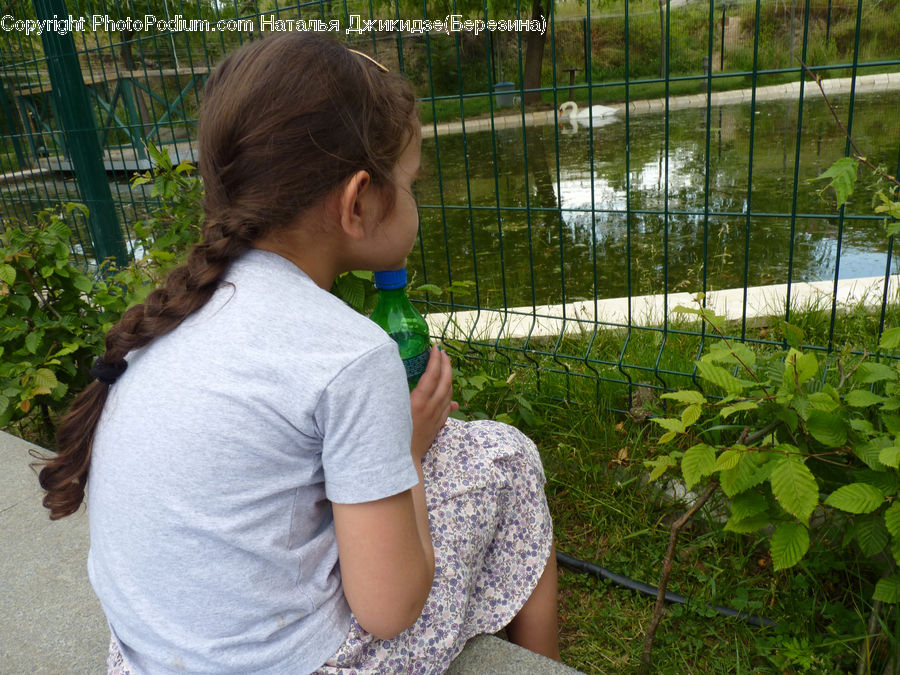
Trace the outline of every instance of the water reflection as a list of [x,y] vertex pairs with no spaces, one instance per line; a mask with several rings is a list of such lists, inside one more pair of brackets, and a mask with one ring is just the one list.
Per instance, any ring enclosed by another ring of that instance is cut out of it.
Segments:
[[[821,184],[809,182],[845,152],[846,140],[820,99],[805,103],[797,158],[797,102],[779,101],[760,103],[752,121],[749,104],[706,109],[670,110],[668,126],[662,114],[634,116],[626,123],[623,117],[591,128],[545,126],[441,137],[426,141],[422,154],[427,176],[420,183],[422,253],[410,265],[431,282],[445,285],[452,279],[478,279],[479,301],[486,306],[517,305],[686,290],[833,279],[839,261],[841,279],[884,274],[888,244],[878,223],[858,217],[871,215],[871,192],[862,184],[847,205],[842,226],[828,195],[818,195]],[[900,94],[893,92],[857,98],[853,132],[859,146],[868,150],[876,164],[896,165],[900,128],[888,121],[895,118]],[[848,97],[835,99],[839,109],[847,110]],[[436,183],[439,176],[443,184],[443,206]],[[751,165],[750,124],[755,126]]]

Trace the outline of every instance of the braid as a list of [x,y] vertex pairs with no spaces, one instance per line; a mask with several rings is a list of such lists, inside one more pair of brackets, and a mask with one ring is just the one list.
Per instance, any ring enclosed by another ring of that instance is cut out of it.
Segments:
[[[109,331],[106,338],[106,351],[101,361],[107,364],[124,364],[125,355],[174,329],[193,312],[204,306],[215,291],[230,263],[250,246],[243,237],[226,235],[228,229],[215,221],[204,228],[204,240],[191,249],[186,263],[169,273],[164,286],[153,291],[144,302],[129,309]],[[47,492],[42,501],[53,520],[68,516],[77,510],[84,497],[93,439],[109,390],[109,385],[94,381],[77,396],[67,413],[59,421],[56,435],[58,455],[44,462],[39,475],[40,486]]]
[[198,127],[199,169],[204,185],[203,209],[206,216],[202,241],[191,249],[186,263],[169,273],[162,287],[153,291],[143,303],[129,309],[106,335],[106,352],[92,370],[96,378],[75,400],[57,427],[58,456],[44,461],[39,477],[52,520],[74,513],[84,498],[93,441],[110,385],[126,366],[126,355],[171,331],[209,300],[232,261],[271,231],[288,227],[357,171],[367,171],[386,198],[385,209],[392,207],[392,172],[410,137],[419,132],[415,94],[406,82],[326,37],[308,33],[287,33],[253,42],[226,56],[208,77]]

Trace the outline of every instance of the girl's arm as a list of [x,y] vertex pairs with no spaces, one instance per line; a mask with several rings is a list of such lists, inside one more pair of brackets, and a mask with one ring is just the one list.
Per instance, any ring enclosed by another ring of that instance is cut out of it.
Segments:
[[349,605],[361,627],[380,639],[391,639],[413,624],[420,614],[431,587],[434,571],[434,556],[425,501],[421,463],[436,435],[456,405],[452,401],[452,370],[448,355],[434,348],[428,365],[410,399],[413,421],[412,457],[419,476],[419,483],[410,490],[381,500],[356,504],[333,504],[343,589]]

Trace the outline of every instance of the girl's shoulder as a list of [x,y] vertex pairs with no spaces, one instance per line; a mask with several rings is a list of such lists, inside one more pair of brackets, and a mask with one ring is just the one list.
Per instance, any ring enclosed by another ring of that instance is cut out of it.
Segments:
[[[267,334],[282,333],[286,340],[304,339],[313,341],[332,340],[353,351],[365,351],[392,342],[381,328],[328,291],[321,288],[304,272],[290,261],[274,253],[254,249],[246,253],[234,263],[225,278],[225,283],[221,289],[221,307],[233,306],[230,310],[245,324],[267,325]],[[216,312],[216,308],[211,306],[211,312]]]

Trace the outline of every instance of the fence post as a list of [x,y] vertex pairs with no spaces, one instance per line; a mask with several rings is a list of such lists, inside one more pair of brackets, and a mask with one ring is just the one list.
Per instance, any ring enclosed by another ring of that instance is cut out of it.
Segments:
[[[62,132],[81,196],[89,211],[88,224],[94,249],[94,256],[98,264],[110,257],[120,266],[127,264],[128,258],[112,199],[95,121],[71,33],[64,35],[52,30],[46,30],[41,34],[52,90]],[[38,20],[68,17],[68,10],[63,0],[32,0]]]
[[14,105],[12,105],[11,100],[6,91],[6,86],[4,81],[0,78],[0,104],[7,125],[9,136],[12,141],[17,160],[17,168],[21,170],[27,168],[27,159],[21,147],[20,139],[19,120]]

